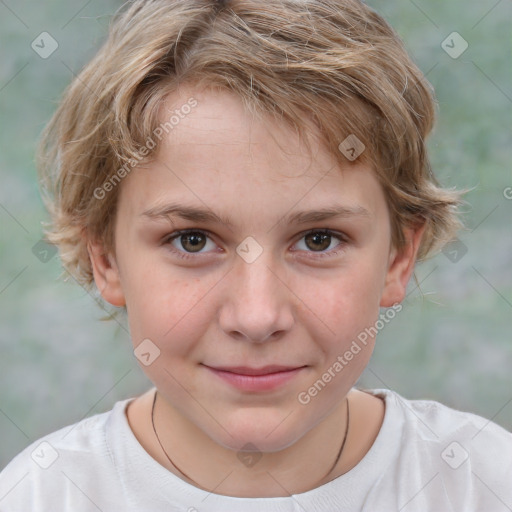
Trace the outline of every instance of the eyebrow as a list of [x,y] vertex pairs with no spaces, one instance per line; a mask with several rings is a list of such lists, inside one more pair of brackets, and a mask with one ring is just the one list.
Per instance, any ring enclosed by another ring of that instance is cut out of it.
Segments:
[[[160,206],[156,206],[141,213],[142,216],[152,219],[168,219],[173,216],[191,221],[200,222],[220,223],[229,226],[233,226],[232,222],[225,216],[219,215],[210,210],[201,208],[193,207],[177,203],[173,203]],[[366,217],[370,218],[371,216],[368,210],[359,205],[353,206],[346,206],[337,205],[320,209],[300,211],[289,214],[280,220],[279,223],[294,224],[303,224],[337,218]]]

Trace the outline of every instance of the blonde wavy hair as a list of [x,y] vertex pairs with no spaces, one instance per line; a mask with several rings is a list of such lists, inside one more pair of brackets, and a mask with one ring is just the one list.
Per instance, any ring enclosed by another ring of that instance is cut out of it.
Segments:
[[[117,199],[121,183],[99,199],[95,193],[127,162],[136,158],[159,123],[159,109],[168,95],[183,83],[221,87],[238,96],[249,111],[259,115],[271,115],[293,127],[307,143],[305,118],[313,120],[327,147],[343,167],[352,164],[337,147],[350,135],[354,135],[367,147],[358,159],[370,162],[385,192],[392,220],[392,241],[398,248],[404,244],[403,227],[425,223],[426,227],[418,257],[424,260],[450,240],[461,225],[457,212],[461,192],[441,187],[432,172],[424,140],[433,127],[436,106],[431,86],[408,55],[399,37],[383,18],[359,0],[139,0],[127,2],[114,17],[106,42],[65,91],[59,107],[43,133],[38,159],[43,195],[51,216],[46,238],[59,247],[63,265],[83,286],[94,283],[87,247],[88,239],[102,240],[107,251],[113,250]],[[144,158],[149,161],[155,149]]]

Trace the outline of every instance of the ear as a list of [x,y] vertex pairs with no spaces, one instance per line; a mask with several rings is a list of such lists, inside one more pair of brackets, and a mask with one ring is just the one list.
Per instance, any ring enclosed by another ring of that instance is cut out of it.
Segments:
[[390,307],[397,303],[402,302],[406,294],[406,288],[414,268],[419,247],[426,225],[425,223],[417,227],[404,229],[405,245],[399,249],[393,248],[390,252],[389,264],[383,292],[381,298],[380,307]]
[[87,245],[88,251],[92,266],[94,279],[97,287],[101,295],[106,301],[115,306],[121,307],[126,305],[124,294],[122,290],[121,282],[118,268],[115,259],[111,254],[107,254],[102,243],[89,241]]

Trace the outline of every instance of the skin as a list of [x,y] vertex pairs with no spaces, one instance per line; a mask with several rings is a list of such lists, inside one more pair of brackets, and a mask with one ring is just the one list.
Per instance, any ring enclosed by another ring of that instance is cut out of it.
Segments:
[[[240,101],[230,93],[185,86],[168,97],[161,116],[183,105],[192,95],[199,103],[162,141],[154,161],[130,173],[121,183],[113,253],[106,250],[101,242],[88,241],[96,284],[105,300],[116,306],[126,306],[134,348],[148,338],[161,352],[149,366],[140,366],[159,391],[154,423],[167,454],[193,480],[189,480],[168,462],[153,433],[150,416],[153,395],[150,391],[131,402],[126,416],[139,442],[156,461],[192,484],[219,494],[241,497],[273,497],[308,491],[350,470],[364,457],[379,432],[385,408],[380,398],[352,389],[368,362],[374,347],[374,338],[305,406],[297,401],[298,394],[309,389],[363,331],[378,319],[380,308],[402,302],[424,228],[405,230],[407,245],[399,251],[392,247],[389,213],[381,186],[370,168],[356,162],[341,168],[321,144],[318,133],[311,127],[312,152],[308,155],[293,130],[272,120],[257,121],[245,112]],[[214,375],[203,365],[260,367],[272,364],[307,366],[290,381],[276,390],[257,393],[237,390]],[[143,213],[176,202],[212,211],[231,223],[183,219],[173,215],[151,218]],[[319,210],[328,206],[342,206],[355,211],[348,215],[299,225],[283,221],[286,216],[303,210]],[[237,254],[236,248],[250,235],[263,250],[257,259],[249,263]],[[249,442],[263,455],[251,468],[242,464],[236,454]],[[336,467],[330,473],[345,432],[347,397],[350,401],[350,427],[345,449]],[[182,229],[201,230],[196,248],[184,237],[169,236]],[[336,232],[322,242],[306,233],[326,229]]]

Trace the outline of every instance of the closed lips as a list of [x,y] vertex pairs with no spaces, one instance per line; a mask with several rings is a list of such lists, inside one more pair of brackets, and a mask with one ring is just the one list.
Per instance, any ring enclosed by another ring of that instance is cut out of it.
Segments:
[[231,367],[209,367],[214,370],[244,375],[255,376],[266,375],[276,373],[286,372],[295,370],[305,366],[280,366],[274,365],[261,368],[241,367],[243,366]]

